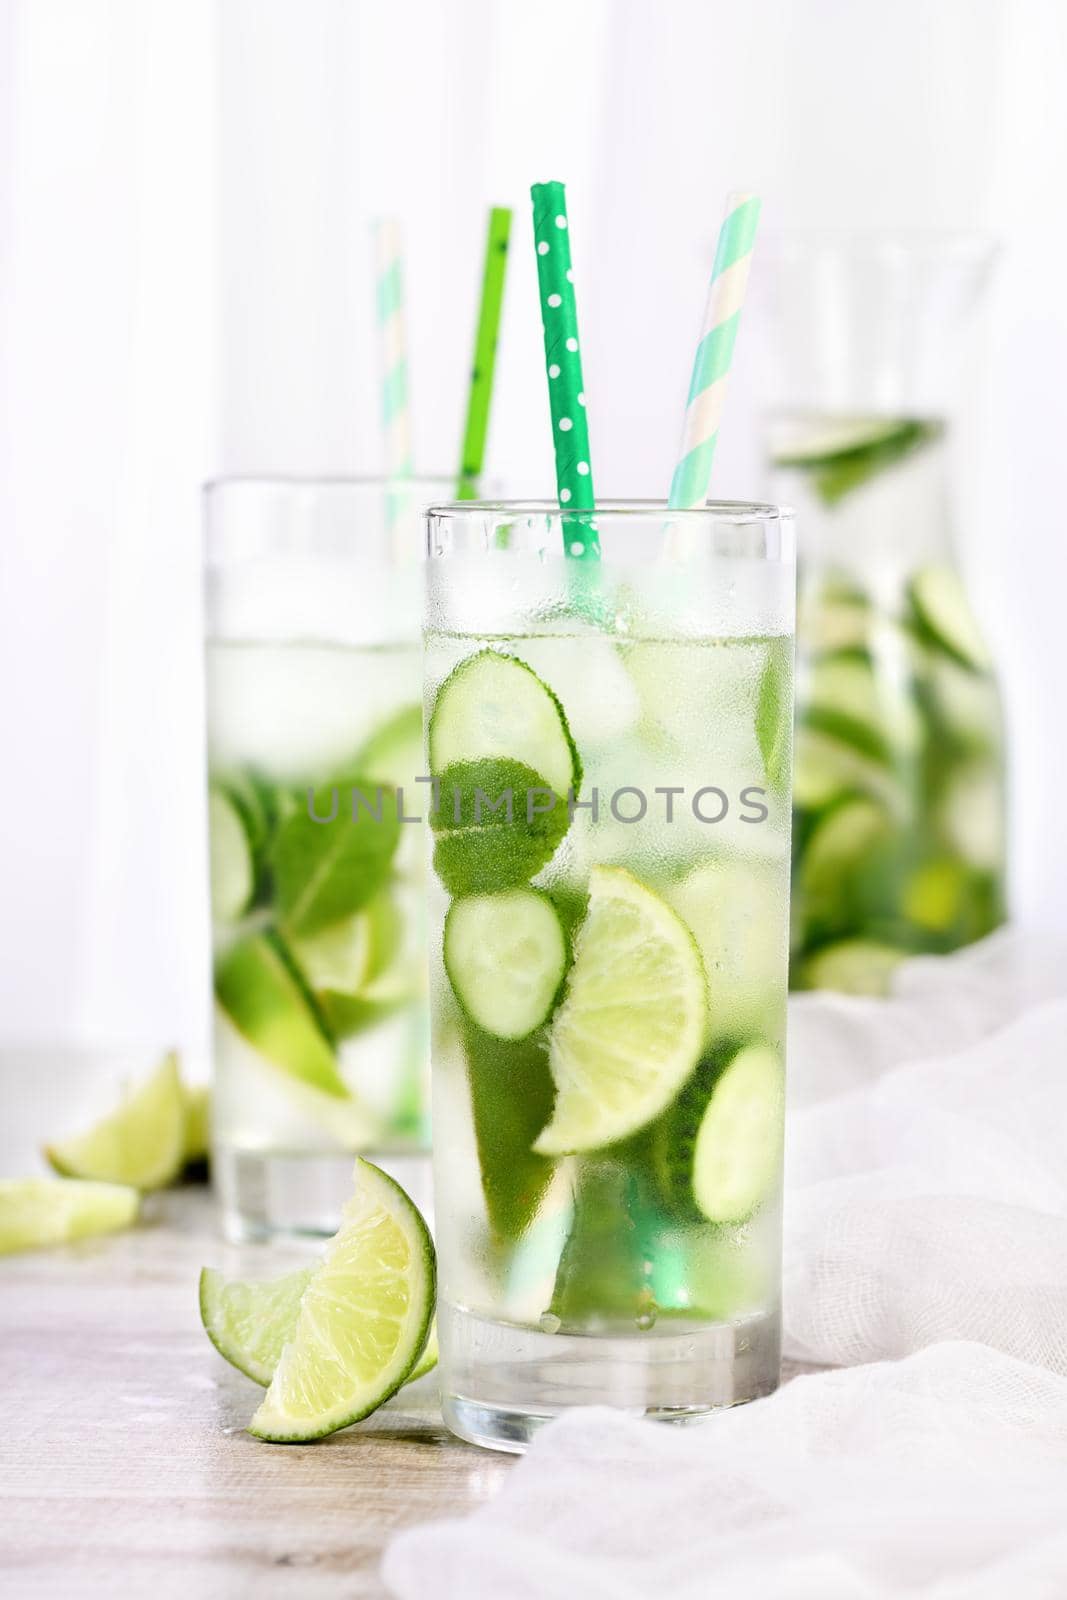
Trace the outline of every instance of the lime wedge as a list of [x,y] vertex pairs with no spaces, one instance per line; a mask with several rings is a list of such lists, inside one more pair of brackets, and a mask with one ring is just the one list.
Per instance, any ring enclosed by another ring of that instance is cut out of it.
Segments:
[[224,1360],[264,1387],[269,1385],[284,1347],[294,1333],[303,1294],[315,1268],[307,1267],[268,1281],[227,1280],[219,1270],[203,1268],[199,1286],[200,1316],[206,1332]]
[[410,1199],[384,1172],[366,1161],[356,1160],[356,1192],[344,1209],[342,1225],[304,1289],[292,1337],[284,1346],[267,1393],[248,1428],[256,1436],[276,1443],[319,1439],[362,1419],[389,1398],[412,1373],[425,1349],[434,1312],[436,1274],[434,1248],[426,1224]]
[[252,935],[231,947],[215,963],[215,988],[218,1001],[237,1029],[258,1052],[280,1068],[313,1087],[341,1099],[348,1092],[338,1070],[335,1054],[310,995],[284,942],[275,934]]
[[600,866],[590,872],[588,914],[575,939],[575,957],[564,996],[550,1029],[550,1068],[558,1092],[552,1119],[532,1147],[540,1154],[553,1155],[601,1148],[633,1133],[654,1119],[671,1101],[693,1069],[700,1054],[707,1024],[707,994],[703,965],[692,935],[673,910],[625,869]]
[[[305,1288],[316,1270],[312,1265],[268,1281],[226,1279],[220,1271],[205,1267],[200,1275],[199,1298],[201,1320],[209,1337],[223,1359],[261,1386],[268,1388],[284,1348],[294,1335]],[[435,1368],[438,1358],[436,1332],[432,1327],[424,1352],[407,1381],[412,1382]]]
[[105,1183],[47,1178],[0,1179],[0,1254],[66,1243],[81,1238],[120,1230],[130,1226],[136,1219],[139,1207],[139,1192],[131,1187]]
[[178,1073],[176,1056],[170,1053],[143,1085],[130,1092],[117,1110],[81,1135],[46,1147],[45,1156],[55,1170],[66,1177],[128,1185],[144,1191],[163,1187],[177,1176],[183,1164],[186,1122],[186,1100]]

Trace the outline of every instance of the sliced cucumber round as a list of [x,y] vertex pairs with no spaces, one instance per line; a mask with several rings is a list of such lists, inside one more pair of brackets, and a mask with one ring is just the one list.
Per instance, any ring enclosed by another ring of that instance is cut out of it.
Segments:
[[210,898],[212,914],[216,921],[231,922],[237,920],[249,906],[254,894],[256,873],[252,842],[243,809],[228,790],[216,784],[209,790],[208,811],[210,869]]
[[851,745],[870,757],[890,763],[916,753],[922,739],[921,717],[912,699],[888,675],[878,672],[867,653],[851,651],[825,656],[813,664],[808,677],[806,706],[803,715],[808,726]]
[[567,964],[567,944],[558,915],[547,896],[530,889],[517,889],[496,894],[467,896],[452,903],[446,918],[444,933],[444,962],[455,996],[468,1016],[487,1033],[512,1042],[527,1037],[547,1020],[562,984]]
[[891,823],[885,809],[872,799],[857,796],[846,799],[828,811],[814,827],[801,858],[799,885],[805,894],[814,895],[833,889],[866,857],[868,852],[889,834]]
[[699,1068],[674,1107],[657,1129],[656,1164],[672,1204],[718,1224],[737,1224],[748,1219],[776,1186],[781,1162],[784,1106],[783,1070],[778,1052],[762,1042],[751,1042],[722,1061],[709,1061]]
[[906,951],[872,940],[857,938],[838,941],[815,952],[801,963],[795,980],[797,988],[813,990],[821,989],[878,997],[888,994],[892,975],[906,955]]
[[553,691],[521,660],[486,649],[461,662],[439,689],[429,723],[429,751],[431,771],[439,776],[453,763],[469,763],[487,759],[511,759],[532,769],[558,794],[565,798],[572,787],[577,793],[581,779],[581,765],[562,706]]
[[990,760],[976,759],[953,770],[947,782],[939,818],[944,834],[970,867],[985,871],[996,871],[1002,866],[1005,852],[1005,823],[1003,786],[998,767]]
[[943,565],[926,567],[913,577],[909,592],[913,610],[923,633],[955,659],[974,671],[986,671],[990,665],[990,657],[959,577],[953,568]]
[[908,418],[859,419],[830,420],[821,430],[812,429],[806,438],[777,447],[772,458],[776,466],[801,470],[807,475],[814,490],[826,505],[832,505],[886,469],[939,437],[942,428],[939,422]]
[[801,722],[796,732],[793,777],[793,805],[802,810],[819,810],[858,790],[874,795],[895,816],[906,807],[906,797],[894,772],[885,762],[868,754],[835,733]]

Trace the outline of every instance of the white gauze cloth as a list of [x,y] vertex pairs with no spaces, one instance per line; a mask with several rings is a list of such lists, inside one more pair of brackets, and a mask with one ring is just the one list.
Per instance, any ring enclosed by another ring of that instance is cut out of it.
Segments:
[[467,1600],[646,1599],[653,1592],[694,1600],[736,1583],[757,1600],[922,1597],[926,1600],[1061,1600],[1067,1593],[1067,951],[1061,943],[1005,932],[955,957],[912,961],[900,970],[891,1001],[804,994],[790,1003],[785,1281],[786,1354],[839,1369],[797,1378],[774,1396],[685,1429],[663,1427],[599,1408],[579,1410],[545,1428],[497,1498],[465,1519],[414,1528],[395,1538],[382,1573],[399,1600],[462,1596]]

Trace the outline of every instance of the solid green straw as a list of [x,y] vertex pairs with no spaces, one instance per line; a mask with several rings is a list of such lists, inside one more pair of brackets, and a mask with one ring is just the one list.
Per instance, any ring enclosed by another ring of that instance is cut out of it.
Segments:
[[[544,344],[555,453],[557,489],[560,506],[579,511],[595,510],[587,421],[564,185],[558,182],[532,185],[534,233],[544,332]],[[596,529],[586,516],[564,518],[565,553],[576,558],[595,558],[600,554]]]
[[508,246],[512,215],[511,208],[492,207],[489,213],[480,306],[476,332],[467,411],[456,497],[459,501],[477,498],[477,482],[483,467],[494,376],[497,343],[506,274]]

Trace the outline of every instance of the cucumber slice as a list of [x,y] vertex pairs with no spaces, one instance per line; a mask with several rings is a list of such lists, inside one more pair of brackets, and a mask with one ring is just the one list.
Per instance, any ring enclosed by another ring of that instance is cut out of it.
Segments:
[[870,850],[889,835],[891,824],[885,809],[875,801],[862,797],[850,797],[829,810],[814,827],[801,858],[798,884],[804,893],[813,897],[835,892],[837,888],[866,856]]
[[452,764],[509,758],[532,769],[559,795],[566,797],[572,787],[577,794],[581,780],[581,766],[562,706],[553,692],[523,661],[485,649],[460,663],[439,689],[429,723],[429,751],[431,772],[440,776]]
[[813,990],[824,989],[852,994],[882,997],[888,994],[892,974],[906,955],[905,951],[873,940],[851,939],[836,942],[817,951],[801,964],[796,977],[796,988]]
[[806,724],[830,737],[835,737],[875,759],[889,763],[915,755],[923,738],[921,716],[911,697],[888,675],[877,672],[868,655],[858,652],[842,652],[821,658],[812,665],[807,683],[807,702],[803,713]]
[[531,880],[552,857],[569,826],[568,803],[537,772],[516,760],[484,759],[446,766],[439,780],[440,806],[430,819],[437,837],[433,865],[451,895],[484,894],[518,886]]
[[906,810],[906,797],[893,771],[883,762],[865,753],[835,734],[802,722],[797,728],[793,776],[793,798],[795,807],[802,810],[819,810],[858,790],[874,795],[894,816]]
[[916,620],[923,634],[963,665],[977,672],[987,671],[990,665],[989,654],[957,573],[951,567],[939,565],[925,568],[914,576],[909,587],[909,596]]
[[667,1194],[674,1205],[714,1223],[735,1224],[748,1220],[776,1185],[781,1161],[784,1108],[783,1070],[778,1052],[762,1042],[751,1042],[723,1059],[704,1062],[656,1131],[656,1164]]
[[941,436],[941,423],[906,418],[876,419],[851,419],[810,435],[807,439],[778,447],[771,458],[775,467],[800,469],[808,477],[814,491],[826,505],[834,505],[846,495],[883,471]]
[[512,1042],[529,1036],[548,1018],[561,987],[567,964],[567,946],[560,920],[547,896],[530,889],[517,889],[497,894],[469,896],[453,902],[447,914],[444,931],[444,964],[456,997],[466,1014],[487,1033]]
[[244,812],[232,794],[220,785],[213,785],[209,791],[208,814],[210,868],[210,899],[212,915],[216,921],[231,922],[237,920],[248,907],[254,895],[256,874],[253,848]]
[[980,754],[990,755],[999,749],[1002,736],[1002,720],[1000,702],[995,682],[990,676],[978,675],[937,651],[930,650],[922,666],[931,701],[931,715],[938,725],[938,733],[947,736],[957,748]]
[[815,655],[842,650],[863,648],[868,644],[874,621],[874,615],[866,596],[844,583],[828,583],[801,595],[798,601],[797,636],[805,651]]

